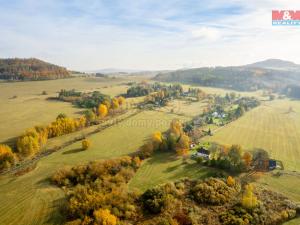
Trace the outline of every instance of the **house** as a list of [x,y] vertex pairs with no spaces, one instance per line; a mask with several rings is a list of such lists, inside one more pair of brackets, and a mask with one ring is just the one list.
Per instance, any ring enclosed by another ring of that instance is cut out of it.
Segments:
[[219,113],[217,112],[213,112],[212,115],[214,117],[219,117]]
[[202,147],[196,150],[198,151],[192,156],[196,158],[200,157],[205,159],[209,159],[210,152],[204,148]]

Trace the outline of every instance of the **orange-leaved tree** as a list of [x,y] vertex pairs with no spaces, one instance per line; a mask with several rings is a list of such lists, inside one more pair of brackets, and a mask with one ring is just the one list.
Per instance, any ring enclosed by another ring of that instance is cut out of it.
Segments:
[[16,160],[16,156],[15,155],[12,151],[10,147],[8,145],[0,144],[0,170],[2,170],[10,167],[14,164]]
[[247,168],[250,167],[252,160],[252,154],[248,152],[245,152],[243,155],[243,160]]
[[108,113],[108,109],[106,105],[102,104],[100,104],[98,108],[98,114],[100,118],[102,118],[106,117]]

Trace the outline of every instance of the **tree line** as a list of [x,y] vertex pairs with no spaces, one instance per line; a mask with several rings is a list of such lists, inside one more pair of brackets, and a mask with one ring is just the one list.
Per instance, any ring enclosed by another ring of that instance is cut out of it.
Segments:
[[121,96],[122,97],[117,98],[113,98],[110,102],[99,104],[98,108],[95,112],[91,110],[86,111],[84,115],[78,118],[72,118],[62,113],[57,116],[56,120],[52,122],[46,126],[36,126],[25,131],[21,136],[17,138],[15,145],[13,149],[9,146],[4,144],[0,144],[0,171],[6,169],[7,169],[16,164],[16,162],[23,159],[32,157],[41,152],[41,151],[47,142],[48,139],[60,136],[74,132],[82,129],[95,123],[96,121],[101,120],[108,116],[108,115],[121,107],[125,102],[125,98]]

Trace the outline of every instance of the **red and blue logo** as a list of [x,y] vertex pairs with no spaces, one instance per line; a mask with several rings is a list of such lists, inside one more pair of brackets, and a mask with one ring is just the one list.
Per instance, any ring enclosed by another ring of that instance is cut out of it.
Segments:
[[272,25],[277,26],[300,26],[300,10],[272,10]]

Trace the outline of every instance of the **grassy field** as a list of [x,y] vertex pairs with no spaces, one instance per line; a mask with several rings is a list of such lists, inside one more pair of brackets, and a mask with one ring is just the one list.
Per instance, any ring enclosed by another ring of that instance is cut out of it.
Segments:
[[144,162],[141,167],[137,172],[137,173],[129,183],[129,189],[137,189],[143,191],[151,187],[168,182],[169,181],[174,181],[185,177],[198,179],[202,179],[209,176],[214,170],[210,168],[202,167],[193,160],[188,159],[187,163],[183,163],[181,158],[176,157],[176,154],[172,153],[157,153],[152,157]]
[[[245,149],[261,148],[266,149],[274,159],[282,160],[284,164],[285,169],[290,170],[295,170],[300,171],[300,164],[299,160],[300,156],[300,101],[280,100],[270,102],[266,102],[261,106],[252,110],[236,121],[218,130],[212,137],[207,137],[203,140],[227,144],[241,144]],[[294,111],[289,113],[288,111],[291,106]]]
[[[0,88],[1,92],[0,99],[2,106],[0,109],[0,143],[5,141],[8,139],[19,135],[27,129],[35,125],[39,125],[46,124],[54,120],[59,113],[64,113],[70,116],[78,117],[78,115],[82,109],[75,108],[69,103],[54,101],[47,101],[46,98],[52,96],[56,96],[58,91],[61,89],[72,89],[72,88],[83,91],[88,91],[97,90],[109,95],[114,96],[118,94],[126,92],[128,86],[121,84],[127,80],[123,79],[71,78],[73,79],[68,79],[44,81],[0,83]],[[42,91],[47,91],[47,95],[41,95]],[[11,97],[16,96],[16,99]]]
[[[63,219],[58,211],[59,207],[63,202],[64,194],[62,190],[49,184],[49,177],[58,169],[66,165],[74,165],[98,159],[105,159],[117,157],[135,152],[154,131],[168,129],[170,121],[175,118],[185,121],[200,113],[205,105],[205,102],[198,102],[188,103],[184,101],[175,100],[168,106],[156,111],[144,111],[89,137],[92,144],[91,148],[83,152],[79,141],[38,161],[37,166],[34,170],[20,177],[9,175],[0,177],[0,224],[10,225],[19,224],[61,224]],[[46,97],[55,96],[60,89],[75,89],[83,91],[99,90],[103,93],[113,96],[125,92],[128,87],[124,84],[129,80],[125,78],[112,79],[78,78],[61,80],[14,83],[0,83],[1,93],[0,99],[5,106],[0,108],[0,142],[20,134],[27,128],[41,124],[46,124],[54,120],[58,113],[62,112],[75,117],[79,115],[81,109],[75,108],[69,103],[47,101]],[[300,102],[283,99],[285,100],[266,101],[259,107],[249,112],[244,116],[236,121],[222,128],[211,126],[212,131],[216,130],[213,136],[204,138],[203,141],[212,141],[225,144],[241,144],[245,149],[263,148],[270,152],[272,157],[283,161],[286,170],[295,171],[300,171]],[[190,159],[184,164],[181,159],[170,153],[160,153],[143,162],[142,166],[129,184],[130,189],[144,190],[153,186],[185,177],[196,178],[205,178],[215,172],[212,168],[202,167]],[[300,201],[300,176],[284,175],[277,177],[267,175],[259,179],[258,183],[271,189],[282,193],[294,200]],[[98,128],[94,126],[81,131],[49,140],[46,147],[52,148]],[[217,88],[199,87],[208,93],[223,95],[231,91]],[[241,93],[244,95],[262,97],[260,92],[253,93]],[[288,225],[299,225],[300,221],[297,219],[286,224]],[[143,98],[134,98],[126,100],[133,103],[139,101]],[[133,112],[131,110],[118,118],[124,117]],[[99,126],[111,123],[112,119]],[[48,95],[41,95],[42,91],[46,91]],[[288,112],[291,106],[293,112]],[[135,78],[139,81],[143,78]],[[12,98],[15,94],[17,98]]]
[[[36,169],[22,176],[18,177],[8,176],[0,178],[0,197],[1,201],[0,210],[0,224],[10,225],[13,224],[20,224],[24,225],[31,224],[61,224],[61,219],[58,210],[64,195],[61,189],[49,184],[48,178],[58,169],[66,165],[73,165],[87,162],[91,160],[111,158],[121,156],[136,151],[146,138],[155,130],[166,130],[171,120],[177,116],[164,113],[146,111],[107,129],[90,137],[93,146],[87,151],[80,151],[80,143],[76,143],[60,151],[41,159],[38,163]],[[187,118],[183,117],[180,119],[184,120]]]
[[202,101],[198,102],[192,102],[181,100],[175,100],[171,102],[166,106],[164,107],[159,109],[159,111],[161,111],[169,113],[174,113],[179,115],[183,115],[191,118],[202,113],[203,110],[207,103]]

